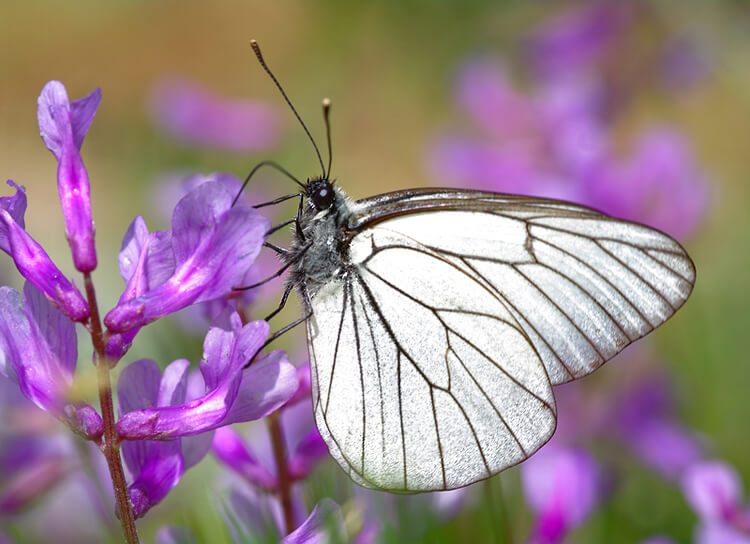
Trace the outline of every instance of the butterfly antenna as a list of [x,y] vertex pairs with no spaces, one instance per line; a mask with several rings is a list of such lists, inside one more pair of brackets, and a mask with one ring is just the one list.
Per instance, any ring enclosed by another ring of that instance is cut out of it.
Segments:
[[330,122],[329,118],[331,106],[331,101],[327,98],[325,98],[322,103],[323,107],[324,120],[326,129],[326,135],[328,150],[329,159],[328,164],[327,172],[325,176],[326,179],[330,180],[331,167],[332,163],[332,148],[331,139]]
[[281,93],[283,97],[291,109],[307,135],[311,142],[315,150],[325,177],[326,173],[323,161],[317,145],[316,144],[310,132],[293,105],[277,79],[266,64],[256,40],[251,40],[250,44],[256,55],[261,65],[273,81]]

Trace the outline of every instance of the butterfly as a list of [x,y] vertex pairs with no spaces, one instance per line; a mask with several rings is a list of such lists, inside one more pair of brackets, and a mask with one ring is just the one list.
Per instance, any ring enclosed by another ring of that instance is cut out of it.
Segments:
[[[257,166],[272,165],[296,181],[302,190],[264,205],[299,197],[298,215],[278,227],[294,224],[294,241],[288,251],[267,242],[286,262],[275,277],[291,269],[278,313],[294,288],[300,293],[306,314],[270,337],[270,341],[302,322],[306,323],[310,359],[313,407],[316,425],[332,456],[357,484],[374,489],[404,493],[455,489],[485,479],[528,458],[551,438],[558,420],[552,387],[588,375],[627,346],[668,320],[687,301],[695,281],[695,268],[684,248],[668,235],[643,225],[610,217],[591,208],[559,200],[458,189],[409,189],[352,201],[331,179],[329,103],[323,102],[330,158],[326,169],[312,137],[292,106],[317,152],[324,174],[303,183],[270,160]],[[291,105],[253,41],[258,59]]]

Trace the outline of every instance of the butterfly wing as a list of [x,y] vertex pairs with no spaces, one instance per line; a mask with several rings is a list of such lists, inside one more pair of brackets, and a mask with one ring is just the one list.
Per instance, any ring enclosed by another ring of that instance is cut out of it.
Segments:
[[316,423],[333,456],[355,481],[368,487],[406,492],[457,488],[490,476],[527,458],[546,442],[554,430],[556,414],[551,386],[588,374],[629,344],[669,318],[690,294],[695,275],[693,265],[682,248],[668,236],[643,226],[613,219],[587,208],[557,201],[465,191],[418,191],[385,194],[355,204],[356,233],[350,244],[351,265],[344,278],[330,282],[312,298],[314,316],[308,323]]

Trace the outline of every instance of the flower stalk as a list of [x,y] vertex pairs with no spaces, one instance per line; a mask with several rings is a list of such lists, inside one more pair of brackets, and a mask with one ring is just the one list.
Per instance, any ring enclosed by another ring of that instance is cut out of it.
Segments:
[[295,529],[291,491],[291,479],[289,476],[287,464],[287,453],[283,433],[279,416],[279,412],[275,412],[268,417],[268,425],[275,462],[277,467],[278,489],[278,495],[282,508],[284,519],[286,533],[290,533]]
[[97,372],[98,390],[104,430],[102,443],[100,447],[106,459],[113,487],[116,505],[126,542],[130,544],[138,544],[139,540],[135,524],[132,506],[129,499],[128,490],[120,455],[113,401],[110,374],[110,366],[107,361],[104,338],[97,304],[95,289],[89,272],[84,274],[85,290],[90,309],[89,328],[94,349]]

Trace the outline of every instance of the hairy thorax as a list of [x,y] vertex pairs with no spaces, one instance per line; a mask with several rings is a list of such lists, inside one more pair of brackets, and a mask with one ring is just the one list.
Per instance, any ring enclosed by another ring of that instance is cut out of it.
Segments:
[[324,284],[344,278],[349,264],[349,244],[351,233],[349,225],[351,215],[348,199],[341,191],[337,190],[334,204],[328,209],[320,211],[307,202],[300,223],[304,239],[295,232],[290,259],[298,258],[290,280],[296,285],[304,285],[311,298]]

